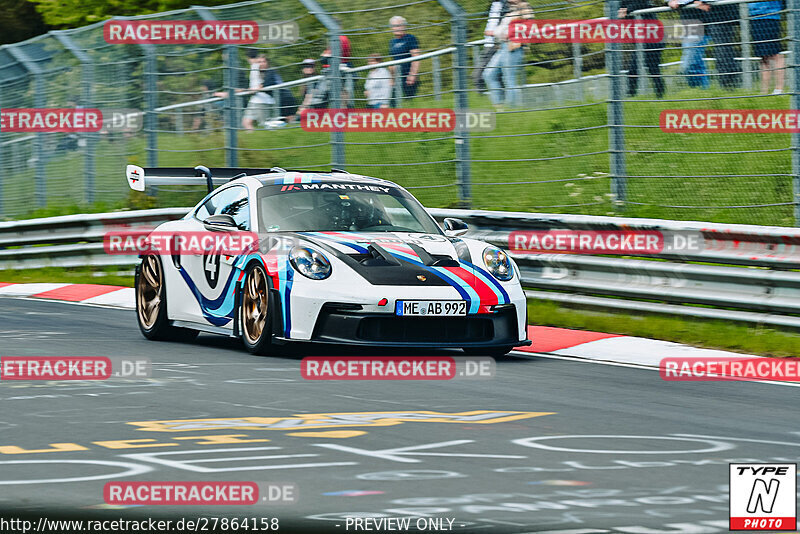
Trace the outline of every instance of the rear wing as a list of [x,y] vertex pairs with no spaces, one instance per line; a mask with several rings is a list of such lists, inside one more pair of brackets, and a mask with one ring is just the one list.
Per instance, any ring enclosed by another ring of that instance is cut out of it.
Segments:
[[126,165],[126,178],[131,189],[137,191],[144,191],[147,186],[170,185],[206,185],[210,193],[216,186],[221,185],[233,179],[247,176],[264,174],[277,171],[273,169],[236,168],[214,168],[210,169],[204,166],[198,166],[193,168],[183,167],[170,167],[144,168],[134,165]]

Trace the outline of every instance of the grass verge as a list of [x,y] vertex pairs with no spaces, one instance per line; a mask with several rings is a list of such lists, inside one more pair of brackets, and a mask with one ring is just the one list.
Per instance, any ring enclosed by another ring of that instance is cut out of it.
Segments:
[[0,282],[13,283],[63,283],[86,284],[97,284],[133,287],[134,280],[132,267],[124,270],[118,267],[110,268],[91,267],[69,268],[59,268],[51,267],[47,268],[26,270],[0,270]]

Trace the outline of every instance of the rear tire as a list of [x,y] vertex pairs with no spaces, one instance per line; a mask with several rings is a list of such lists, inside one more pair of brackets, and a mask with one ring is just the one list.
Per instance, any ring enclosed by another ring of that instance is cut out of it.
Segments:
[[177,327],[170,325],[167,315],[166,287],[163,267],[160,257],[153,255],[148,255],[143,258],[135,273],[135,299],[138,325],[145,338],[152,340],[191,341],[199,334],[196,330]]
[[269,293],[270,286],[267,274],[260,264],[254,263],[247,270],[241,296],[240,315],[241,335],[244,346],[251,354],[264,355],[276,352],[273,342],[272,321]]

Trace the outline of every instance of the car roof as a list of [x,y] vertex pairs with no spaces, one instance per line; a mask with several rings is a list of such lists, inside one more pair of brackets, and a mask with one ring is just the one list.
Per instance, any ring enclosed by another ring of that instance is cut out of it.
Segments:
[[356,183],[375,184],[390,185],[396,187],[401,187],[393,182],[378,178],[338,171],[325,172],[305,171],[289,171],[272,173],[256,176],[255,177],[265,185],[278,184],[305,183],[326,183],[330,182],[339,183],[345,182]]

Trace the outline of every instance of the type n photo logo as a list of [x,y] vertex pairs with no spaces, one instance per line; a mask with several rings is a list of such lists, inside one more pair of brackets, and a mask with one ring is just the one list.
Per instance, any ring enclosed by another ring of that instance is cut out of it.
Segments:
[[730,466],[730,530],[785,531],[792,531],[796,529],[797,505],[796,491],[797,475],[797,464],[730,464]]

